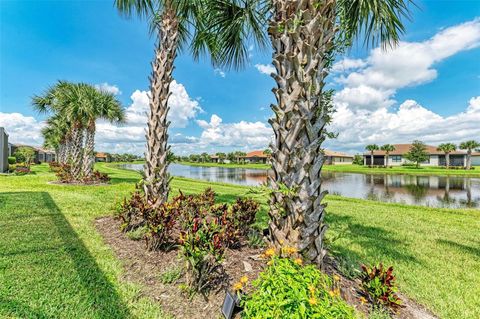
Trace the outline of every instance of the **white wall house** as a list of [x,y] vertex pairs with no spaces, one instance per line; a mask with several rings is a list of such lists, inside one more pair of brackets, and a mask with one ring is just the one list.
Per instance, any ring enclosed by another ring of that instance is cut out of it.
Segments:
[[[388,164],[386,161],[386,155],[385,151],[378,150],[373,153],[374,156],[373,165],[390,166],[399,166],[411,163],[405,158],[405,154],[409,152],[412,144],[393,144],[396,149],[389,154]],[[442,151],[438,151],[436,146],[427,145],[426,148],[430,158],[426,161],[421,163],[422,166],[446,166],[446,160],[445,155]],[[450,154],[450,166],[466,166],[466,162],[467,158],[466,151],[455,151]],[[480,153],[472,153],[472,166],[480,165]],[[371,165],[371,156],[370,152],[365,152],[363,155],[365,165]]]

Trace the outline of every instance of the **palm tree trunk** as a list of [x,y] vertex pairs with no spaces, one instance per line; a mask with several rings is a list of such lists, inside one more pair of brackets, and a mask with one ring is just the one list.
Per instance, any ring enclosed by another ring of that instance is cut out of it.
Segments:
[[446,153],[446,168],[449,169],[450,163],[450,154],[448,153]]
[[82,172],[82,158],[83,136],[84,134],[83,129],[80,124],[75,124],[72,130],[72,138],[70,152],[71,168],[71,172],[75,180],[80,180]]
[[372,151],[370,156],[371,162],[371,164],[369,165],[373,166],[374,162],[374,160],[373,151]]
[[84,177],[90,177],[93,172],[93,168],[95,160],[94,152],[95,126],[95,121],[92,121],[89,125],[86,131],[85,148],[83,154],[83,171]]
[[[273,77],[278,85],[273,90],[278,105],[271,105],[276,117],[270,120],[276,139],[271,146],[272,152],[271,160],[274,176],[270,178],[272,193],[270,204],[270,232],[272,243],[277,247],[284,245],[296,247],[300,255],[304,256],[308,262],[322,264],[325,253],[323,237],[327,227],[324,222],[325,205],[321,202],[326,193],[320,190],[321,182],[320,172],[325,160],[320,144],[326,139],[325,126],[329,120],[331,104],[323,89],[333,49],[335,10],[335,1],[301,0],[273,0],[274,16],[270,24],[269,33],[273,47],[273,63],[277,72]],[[280,190],[285,187],[289,188],[287,192]]]
[[468,171],[471,167],[471,155],[472,151],[473,150],[469,149],[467,151],[467,160],[466,167]]
[[152,64],[152,74],[150,80],[150,89],[151,93],[150,102],[150,111],[148,119],[147,144],[144,185],[144,190],[146,195],[149,200],[158,204],[165,202],[167,200],[169,191],[169,177],[167,171],[168,166],[167,155],[169,148],[167,145],[168,136],[167,131],[169,124],[167,121],[167,114],[169,109],[167,105],[170,94],[169,88],[172,81],[172,74],[174,61],[176,57],[176,51],[178,43],[178,21],[174,11],[170,7],[165,7],[163,12],[160,24],[158,27],[158,44],[155,54],[155,58]]

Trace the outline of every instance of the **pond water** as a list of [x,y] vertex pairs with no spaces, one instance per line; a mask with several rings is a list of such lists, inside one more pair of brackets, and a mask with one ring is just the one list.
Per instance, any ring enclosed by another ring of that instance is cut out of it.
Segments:
[[[480,208],[480,178],[474,178],[451,176],[424,176],[406,175],[323,172],[322,188],[333,194],[349,197],[389,202],[436,207],[465,208]],[[230,183],[248,186],[257,186],[267,181],[268,172],[264,170],[243,168],[207,167],[171,164],[168,171],[174,176],[211,181],[215,182]],[[135,170],[143,170],[143,164],[125,164],[125,168]]]

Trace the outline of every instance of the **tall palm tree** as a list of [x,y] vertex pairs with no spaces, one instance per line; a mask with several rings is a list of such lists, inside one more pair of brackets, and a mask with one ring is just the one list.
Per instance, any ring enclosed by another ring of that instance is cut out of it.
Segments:
[[95,161],[95,156],[94,152],[95,146],[95,142],[96,120],[103,119],[113,123],[122,123],[125,119],[125,114],[121,104],[116,97],[112,94],[104,91],[100,91],[90,85],[84,85],[83,88],[84,92],[83,93],[84,98],[83,101],[86,105],[86,114],[85,145],[83,153],[83,158],[82,167],[84,177],[89,177],[93,172],[93,168]]
[[471,160],[472,150],[474,150],[476,148],[480,147],[480,143],[477,141],[473,140],[469,140],[469,141],[462,142],[459,147],[463,150],[467,150],[467,158],[466,169],[471,169]]
[[207,51],[213,52],[213,44],[215,38],[205,31],[203,18],[206,8],[205,4],[207,0],[115,0],[116,7],[122,13],[129,17],[134,13],[149,20],[151,29],[158,37],[155,50],[155,55],[152,65],[152,73],[150,77],[150,97],[149,101],[150,111],[148,115],[147,148],[145,156],[144,179],[143,188],[148,199],[159,204],[167,200],[169,191],[169,178],[167,172],[168,163],[167,156],[169,150],[167,133],[169,124],[167,117],[169,109],[168,102],[170,95],[170,85],[173,80],[172,74],[178,50],[186,46],[188,39],[192,39],[191,48],[194,56],[198,57]]
[[[241,40],[249,36],[261,41],[266,28],[273,48],[273,62],[276,72],[272,75],[277,85],[273,90],[277,103],[271,107],[276,115],[270,120],[276,140],[271,146],[274,176],[270,179],[273,192],[270,204],[270,231],[273,244],[279,246],[283,244],[294,246],[311,262],[321,263],[324,255],[323,238],[327,226],[323,223],[325,212],[322,202],[325,192],[321,192],[321,170],[324,163],[321,144],[330,135],[326,129],[332,114],[331,91],[325,90],[325,79],[334,60],[334,54],[341,44],[348,44],[359,35],[364,35],[366,40],[374,44],[380,41],[384,48],[396,43],[404,29],[400,18],[408,15],[407,0],[252,0],[248,1],[228,0],[214,0],[215,4],[209,12],[215,33],[219,35],[219,53],[215,55],[217,64],[238,67],[242,65],[239,61],[248,54],[248,42]],[[262,23],[269,18],[267,28]],[[285,187],[291,191],[285,192]]]
[[370,165],[373,166],[374,164],[374,152],[378,150],[379,150],[379,146],[375,144],[370,144],[366,146],[365,149],[370,152]]
[[456,145],[452,143],[442,143],[437,147],[437,151],[441,151],[445,153],[446,165],[447,170],[450,166],[450,153],[456,150]]
[[385,166],[388,166],[389,161],[389,157],[390,153],[391,152],[395,151],[395,146],[390,144],[386,144],[382,146],[381,147],[380,149],[385,152]]

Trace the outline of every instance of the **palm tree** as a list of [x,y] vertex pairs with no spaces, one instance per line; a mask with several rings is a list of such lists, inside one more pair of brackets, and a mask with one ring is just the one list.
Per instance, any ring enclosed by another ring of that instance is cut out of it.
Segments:
[[[65,150],[64,155],[65,155],[64,162],[71,161],[78,153],[82,146],[77,144],[83,140],[78,138],[78,131],[71,119],[72,118],[66,116],[66,111],[73,103],[77,91],[74,83],[63,81],[59,81],[54,85],[49,88],[41,95],[35,95],[32,99],[33,108],[41,114],[53,114],[56,118],[51,120],[56,122],[55,126],[67,126],[67,131],[64,137]],[[77,102],[80,99],[77,94]]]
[[70,125],[65,119],[60,116],[56,115],[51,117],[47,119],[45,128],[44,126],[41,131],[44,138],[44,146],[53,148],[56,153],[56,161],[62,164],[66,162],[67,155],[68,151],[67,147],[68,133]]
[[476,148],[480,147],[480,143],[474,140],[471,140],[463,142],[460,145],[460,149],[465,150],[467,150],[467,158],[466,169],[471,169],[471,160],[472,150],[474,150]]
[[210,157],[208,153],[204,152],[201,155],[202,162],[204,162],[204,163],[209,161]]
[[370,165],[373,166],[374,164],[374,152],[378,150],[380,150],[379,149],[378,145],[374,144],[370,144],[366,146],[365,149],[370,152]]
[[[270,180],[273,193],[271,198],[269,214],[271,218],[270,229],[272,243],[277,247],[283,244],[297,247],[299,251],[308,261],[321,263],[325,254],[323,236],[326,230],[322,200],[325,195],[321,190],[321,171],[324,160],[321,144],[330,135],[325,128],[330,121],[333,107],[331,102],[332,92],[324,89],[325,79],[334,60],[334,55],[340,44],[348,44],[359,35],[363,35],[374,44],[381,41],[384,48],[397,42],[404,29],[400,17],[408,15],[407,0],[322,0],[254,0],[248,1],[226,0],[214,0],[215,5],[209,12],[215,34],[219,37],[219,52],[215,56],[217,65],[240,67],[243,59],[248,53],[248,41],[241,41],[249,35],[262,44],[263,35],[267,30],[273,49],[273,64],[276,70],[272,76],[277,84],[273,90],[277,103],[271,107],[276,115],[270,120],[276,140],[271,144],[273,176]],[[265,19],[269,19],[268,28],[264,28]]]
[[239,151],[235,152],[235,153],[237,157],[237,163],[240,164],[241,162],[241,158],[245,157],[247,154],[245,152],[241,151]]
[[[172,74],[178,49],[183,48],[187,43],[188,38],[192,38],[191,50],[196,58],[207,51],[213,52],[214,37],[210,36],[204,29],[205,0],[115,0],[116,8],[128,17],[135,13],[150,20],[151,28],[158,36],[150,79],[150,111],[148,115],[147,148],[145,156],[144,189],[146,196],[151,201],[159,204],[167,201],[169,190],[169,178],[167,172],[168,163],[167,158],[169,147],[167,143],[168,139],[167,131],[169,124],[167,120],[168,110],[168,102],[170,94],[170,85],[173,80]],[[190,37],[192,29],[194,34]]]
[[226,154],[222,152],[217,152],[219,153],[216,153],[217,158],[218,156],[219,163],[224,163],[225,157],[226,159]]
[[385,166],[388,166],[389,161],[389,157],[390,153],[391,152],[395,151],[395,146],[390,144],[386,144],[382,146],[381,147],[380,149],[385,152]]
[[104,91],[100,91],[90,85],[84,85],[83,88],[84,103],[86,104],[86,122],[85,145],[83,153],[83,168],[82,168],[84,177],[89,177],[93,172],[93,168],[95,161],[95,153],[94,155],[95,142],[96,120],[103,119],[113,123],[122,123],[125,119],[125,114],[120,102],[115,97],[113,94]]
[[441,151],[445,153],[446,164],[446,168],[448,169],[450,165],[450,153],[456,150],[456,145],[452,143],[442,143],[444,144],[440,144],[437,148],[437,151]]

